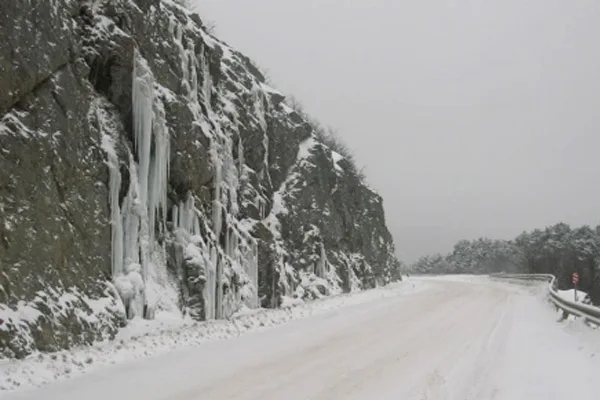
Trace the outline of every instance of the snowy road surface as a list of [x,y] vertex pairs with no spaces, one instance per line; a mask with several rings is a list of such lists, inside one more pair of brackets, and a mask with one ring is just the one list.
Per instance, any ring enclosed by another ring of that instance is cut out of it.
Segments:
[[580,400],[596,399],[600,394],[600,356],[594,357],[594,344],[556,322],[552,310],[532,293],[533,289],[498,283],[447,281],[428,280],[427,288],[411,295],[385,299],[341,309],[318,316],[292,322],[275,328],[131,363],[113,366],[81,377],[27,392],[0,395],[2,399],[85,400],[115,399],[142,400],[269,399],[298,400],[302,399],[487,400],[544,400],[576,398]]

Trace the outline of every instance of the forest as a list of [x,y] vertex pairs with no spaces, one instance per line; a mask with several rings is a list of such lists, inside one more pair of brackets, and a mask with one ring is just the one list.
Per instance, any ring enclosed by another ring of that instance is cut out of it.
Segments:
[[555,275],[562,289],[572,288],[571,275],[576,271],[579,275],[580,279],[578,288],[588,293],[595,304],[600,303],[600,225],[594,229],[587,225],[574,228],[565,223],[559,223],[552,226],[523,233],[511,240],[494,240],[484,237],[474,240],[462,240],[455,244],[452,253],[445,255],[437,254],[423,257],[416,261],[410,268],[413,273],[422,274],[484,274],[504,272],[513,273],[549,273]]

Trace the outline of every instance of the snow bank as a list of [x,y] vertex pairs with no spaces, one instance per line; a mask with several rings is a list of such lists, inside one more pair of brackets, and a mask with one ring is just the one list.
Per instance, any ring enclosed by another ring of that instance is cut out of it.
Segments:
[[[557,294],[563,299],[570,301],[575,301],[575,290],[573,289],[570,289],[566,290],[557,290]],[[591,301],[589,295],[585,292],[578,290],[577,291],[577,302],[585,304],[591,304]]]
[[58,381],[75,377],[103,367],[165,353],[177,349],[198,345],[210,341],[232,338],[247,333],[282,324],[289,321],[326,313],[344,307],[356,305],[386,298],[412,294],[424,290],[427,286],[424,282],[410,280],[371,290],[326,298],[308,303],[290,302],[280,309],[242,309],[230,319],[198,322],[165,312],[158,312],[154,320],[134,319],[120,332],[114,341],[99,343],[93,346],[48,354],[36,353],[23,360],[0,361],[0,392],[20,390],[25,388],[42,386]]

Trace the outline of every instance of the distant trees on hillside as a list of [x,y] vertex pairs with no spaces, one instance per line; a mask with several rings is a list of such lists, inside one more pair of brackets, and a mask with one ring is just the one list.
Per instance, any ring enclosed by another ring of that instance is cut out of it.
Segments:
[[559,223],[541,230],[537,229],[531,232],[524,232],[513,240],[507,241],[482,238],[475,240],[462,240],[455,244],[453,251],[447,255],[437,255],[422,257],[410,267],[413,273],[435,274],[454,273],[484,274],[501,272],[522,273],[550,273],[555,275],[563,288],[571,287],[571,273],[579,272],[581,290],[588,292],[595,303],[600,303],[600,226],[595,229],[585,226],[573,229],[568,224]]

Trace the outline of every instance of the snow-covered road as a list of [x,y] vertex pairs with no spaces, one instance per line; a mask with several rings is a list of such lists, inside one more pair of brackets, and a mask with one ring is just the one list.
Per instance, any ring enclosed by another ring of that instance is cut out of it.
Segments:
[[479,280],[470,282],[428,279],[426,288],[408,296],[393,297],[344,308],[233,339],[214,342],[152,358],[102,369],[84,376],[28,392],[0,395],[2,399],[87,400],[114,399],[141,400],[259,399],[303,399],[486,400],[549,400],[575,397],[579,400],[596,399],[600,392],[600,357],[594,357],[594,339],[572,332],[556,322],[552,310],[533,294],[535,289]]

